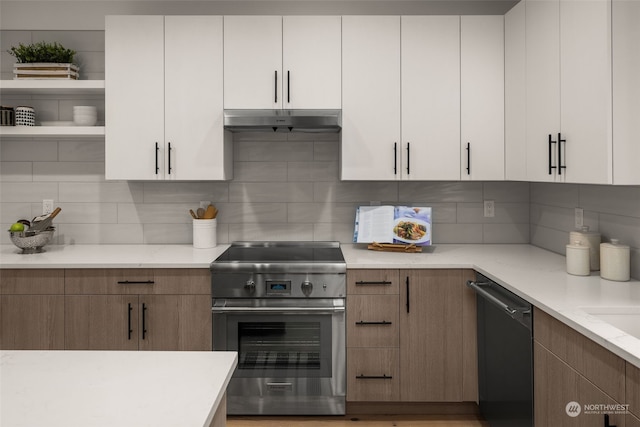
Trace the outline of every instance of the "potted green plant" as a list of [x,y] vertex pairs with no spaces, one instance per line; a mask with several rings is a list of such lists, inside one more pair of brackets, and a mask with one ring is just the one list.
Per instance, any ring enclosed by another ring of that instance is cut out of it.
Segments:
[[7,52],[15,57],[17,61],[14,65],[14,79],[41,79],[54,78],[75,79],[79,79],[79,68],[74,62],[74,56],[76,53],[74,50],[65,48],[57,42],[49,43],[43,41],[26,45],[20,43],[17,47],[13,46]]

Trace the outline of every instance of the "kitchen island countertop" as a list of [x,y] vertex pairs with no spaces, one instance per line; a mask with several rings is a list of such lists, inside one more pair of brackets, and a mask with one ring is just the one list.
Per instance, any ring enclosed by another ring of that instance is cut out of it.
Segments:
[[[616,282],[602,279],[597,271],[588,276],[573,276],[566,273],[565,257],[543,249],[524,244],[445,244],[428,247],[421,253],[397,253],[366,250],[366,245],[342,244],[342,249],[348,269],[379,268],[409,269],[464,268],[475,269],[559,320],[636,366],[640,368],[640,339],[622,331],[586,312],[583,308],[632,308],[640,310],[640,281]],[[88,245],[48,246],[43,254],[21,255],[15,246],[3,245],[0,249],[0,268],[208,268],[211,262],[229,246],[221,245],[211,249],[195,249],[190,245]]]
[[0,424],[4,427],[58,426],[63,427],[85,426],[154,427],[209,427],[220,405],[224,405],[226,388],[237,363],[237,352],[195,352],[59,351],[0,351]]

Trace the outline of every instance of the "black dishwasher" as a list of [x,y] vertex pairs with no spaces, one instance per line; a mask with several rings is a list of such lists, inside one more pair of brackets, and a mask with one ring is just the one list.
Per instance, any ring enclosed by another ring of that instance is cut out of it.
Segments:
[[476,291],[477,297],[478,380],[479,384],[479,401],[480,411],[491,427],[533,427],[533,355],[532,306],[526,301],[477,272],[475,281],[466,282],[468,286]]

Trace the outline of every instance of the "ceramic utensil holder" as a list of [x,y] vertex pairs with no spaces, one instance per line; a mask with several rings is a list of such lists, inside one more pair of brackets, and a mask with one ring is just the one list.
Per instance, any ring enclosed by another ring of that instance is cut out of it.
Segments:
[[193,225],[193,247],[200,249],[212,248],[217,246],[217,219],[192,219]]

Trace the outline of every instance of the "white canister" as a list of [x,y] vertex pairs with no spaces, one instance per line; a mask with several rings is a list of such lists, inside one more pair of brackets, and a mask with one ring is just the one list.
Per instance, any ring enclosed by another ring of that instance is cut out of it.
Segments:
[[590,267],[591,271],[596,271],[600,270],[600,251],[601,235],[597,232],[589,231],[589,226],[583,226],[582,229],[570,232],[569,241],[570,243],[575,242],[579,242],[583,245],[590,247]]
[[566,267],[567,273],[574,275],[585,276],[590,275],[590,247],[582,244],[578,241],[571,244],[566,245]]
[[193,225],[193,248],[212,248],[217,246],[217,219],[192,219]]
[[603,243],[600,245],[601,267],[601,278],[614,281],[630,281],[630,246],[620,244],[617,239],[611,239],[611,243]]

